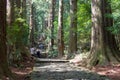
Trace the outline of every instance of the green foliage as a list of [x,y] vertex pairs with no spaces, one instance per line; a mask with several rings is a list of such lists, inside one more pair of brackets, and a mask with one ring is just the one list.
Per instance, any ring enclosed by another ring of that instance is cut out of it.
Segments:
[[7,30],[8,44],[13,45],[18,41],[16,40],[20,40],[18,39],[22,40],[22,41],[26,46],[28,42],[29,29],[26,23],[25,24],[25,20],[21,18],[17,18],[15,23],[13,23],[13,25],[8,27]]
[[91,10],[90,1],[89,0],[85,1],[81,1],[83,2],[79,1],[78,6],[78,10],[77,14],[78,18],[78,40],[79,42],[78,43],[88,42],[90,39],[91,23]]
[[49,6],[48,8],[49,4],[49,0],[48,1],[46,0],[33,0],[33,3],[32,3],[34,7],[34,10],[33,15],[34,13],[35,27],[37,28],[34,33],[35,36],[34,36],[37,42],[37,39],[41,37],[43,32],[45,35],[46,36],[48,36],[46,42],[48,42],[49,39],[48,38],[51,38],[50,33],[50,31],[47,31],[46,28],[47,27],[45,23],[47,21]]
[[120,25],[119,27],[120,23],[120,22],[115,23],[111,28],[110,26],[108,29],[110,32],[111,30],[111,33],[116,35],[120,33]]
[[45,34],[47,37],[45,41],[45,43],[48,43],[49,44],[51,38],[51,34],[49,33],[51,33],[50,29],[46,30],[45,29]]
[[[39,31],[40,32],[36,33],[41,35],[41,33],[44,33],[46,37],[45,42],[47,44],[49,44],[50,39],[53,38],[55,43],[55,45],[53,46],[57,47],[57,38],[58,32],[57,34],[58,28],[58,10],[59,0],[56,0],[55,10],[54,31],[54,36],[51,36],[51,31],[45,24],[44,26],[44,21],[46,21],[48,19],[49,15],[49,10],[50,0],[33,0],[34,8],[35,6],[36,10],[34,13],[35,13],[35,20],[37,21],[36,23]],[[78,22],[77,26],[78,30],[77,35],[78,33],[78,43],[88,42],[90,39],[91,23],[91,11],[90,2],[92,1],[88,0],[78,0],[77,6],[78,4],[77,12],[78,10],[77,14],[77,18]],[[63,7],[64,5],[63,18],[64,34],[64,38],[65,46],[68,46],[69,33],[70,21],[70,16],[69,11],[70,13],[70,7],[69,0],[64,0],[64,4]],[[52,51],[51,50],[50,55],[54,54],[52,55],[56,55],[57,51]]]
[[48,57],[50,58],[54,58],[58,56],[58,51],[59,50],[55,49],[53,50],[48,53]]
[[[111,31],[111,33],[118,35],[116,34],[120,34],[120,25],[119,27],[120,23],[120,15],[119,14],[120,10],[119,6],[120,8],[120,1],[118,0],[111,0],[112,11],[112,15],[111,15],[114,20],[114,25],[111,27],[107,29]],[[109,15],[109,17],[110,17],[110,16]]]
[[28,25],[26,23],[25,19],[19,18],[17,18],[13,24],[11,25],[13,26],[8,26],[7,29],[7,39],[8,41],[7,42],[11,50],[10,49],[9,59],[12,60],[8,63],[11,64],[13,61],[15,67],[16,65],[16,67],[20,66],[19,61],[21,61],[23,59],[21,53],[22,51],[19,47],[18,49],[16,45],[21,46],[17,44],[19,43],[16,42],[22,42],[18,44],[22,44],[26,46],[27,44],[28,46],[28,41],[29,29]]

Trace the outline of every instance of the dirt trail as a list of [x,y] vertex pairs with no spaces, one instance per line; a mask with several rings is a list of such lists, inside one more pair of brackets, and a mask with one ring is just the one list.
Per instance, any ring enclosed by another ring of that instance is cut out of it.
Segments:
[[88,70],[82,68],[78,68],[68,62],[49,62],[39,63],[37,62],[34,67],[33,70],[33,72],[31,74],[31,80],[111,80],[109,79],[105,76],[96,74],[91,72]]

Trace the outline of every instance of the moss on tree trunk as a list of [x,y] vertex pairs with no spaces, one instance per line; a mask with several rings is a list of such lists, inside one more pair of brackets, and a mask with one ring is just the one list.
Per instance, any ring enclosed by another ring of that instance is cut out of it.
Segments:
[[105,65],[113,63],[116,63],[120,61],[120,53],[119,48],[118,48],[115,40],[115,36],[112,34],[111,33],[111,32],[107,30],[107,28],[113,25],[113,19],[109,17],[104,16],[107,14],[111,14],[112,13],[111,11],[111,7],[108,1],[106,0],[92,0],[92,20],[93,24],[92,28],[91,43],[91,49],[89,57],[88,56],[87,66]]

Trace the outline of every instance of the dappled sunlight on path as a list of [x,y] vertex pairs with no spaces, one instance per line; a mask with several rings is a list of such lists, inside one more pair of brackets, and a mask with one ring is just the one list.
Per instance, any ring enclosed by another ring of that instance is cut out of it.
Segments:
[[80,68],[75,67],[72,63],[71,65],[69,62],[64,63],[66,62],[63,63],[55,62],[48,62],[44,63],[36,63],[33,69],[33,72],[31,74],[31,79],[34,80],[111,80],[109,79],[105,76],[102,76],[94,73],[86,69]]

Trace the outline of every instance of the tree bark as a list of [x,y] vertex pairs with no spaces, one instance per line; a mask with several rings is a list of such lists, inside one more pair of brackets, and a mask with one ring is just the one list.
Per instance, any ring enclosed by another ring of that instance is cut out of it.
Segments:
[[77,0],[70,0],[70,26],[69,39],[69,54],[72,54],[77,52]]
[[64,33],[63,28],[63,0],[59,0],[59,10],[58,23],[58,49],[59,57],[62,57],[64,54],[64,35],[63,31]]
[[34,4],[31,4],[30,19],[30,46],[33,47],[35,46],[35,36],[34,35],[35,31],[35,27],[34,18]]
[[6,77],[10,77],[10,80],[12,80],[11,76],[12,78],[11,72],[8,65],[7,56],[7,48],[6,41],[7,43],[6,38],[6,29],[7,25],[6,18],[6,8],[7,4],[6,6],[6,0],[0,0],[0,79],[4,80],[3,79],[4,75]]
[[7,0],[7,24],[9,28],[11,28],[15,22],[15,0]]
[[107,64],[111,63],[115,63],[119,61],[120,61],[120,53],[118,48],[117,47],[115,40],[115,36],[108,31],[107,28],[113,25],[113,19],[109,17],[105,16],[108,14],[111,14],[112,13],[111,11],[111,7],[108,1],[106,0],[92,0],[92,23],[93,23],[92,27],[91,42],[91,49],[90,54],[88,58],[89,59],[88,62],[88,66],[104,65]]
[[54,42],[54,16],[55,14],[54,13],[56,0],[51,0],[50,3],[50,7],[49,16],[48,23],[48,27],[51,31],[50,32],[51,36],[51,40],[49,46],[51,49],[52,50],[53,50]]

